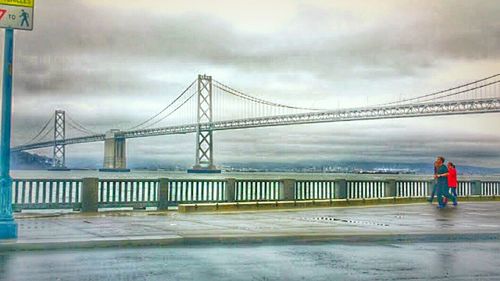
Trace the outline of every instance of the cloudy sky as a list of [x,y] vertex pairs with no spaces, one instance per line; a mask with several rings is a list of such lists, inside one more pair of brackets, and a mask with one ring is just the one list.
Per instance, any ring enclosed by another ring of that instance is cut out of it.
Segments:
[[[420,95],[500,73],[500,3],[496,1],[288,1],[272,0],[260,1],[70,0],[40,0],[36,2],[34,31],[17,31],[15,42],[14,115],[13,145],[21,144],[32,138],[55,109],[63,109],[74,119],[95,131],[103,132],[111,128],[126,128],[138,123],[162,109],[200,74],[206,73],[218,80],[260,98],[297,106],[331,108],[362,106]],[[215,132],[215,159],[217,163],[256,161],[283,162],[317,160],[342,160],[394,162],[431,162],[435,155],[443,154],[456,162],[471,165],[500,167],[500,114],[489,114],[321,124]],[[181,135],[128,140],[128,160],[131,166],[147,163],[188,165],[194,161],[195,135]],[[102,164],[103,143],[67,146],[67,161],[70,166],[84,163],[97,167]],[[37,153],[50,153],[46,148]]]

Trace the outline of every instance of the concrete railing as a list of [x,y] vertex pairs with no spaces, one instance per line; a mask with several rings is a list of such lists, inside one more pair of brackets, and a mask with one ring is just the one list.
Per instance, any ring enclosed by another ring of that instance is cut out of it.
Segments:
[[333,180],[299,180],[295,182],[295,198],[298,200],[311,200],[330,199],[335,198],[335,189],[336,185],[338,185],[337,181]]
[[477,183],[476,182],[476,186],[479,185],[481,186],[481,195],[490,196],[498,196],[500,192],[500,182],[486,181],[485,182]]
[[222,202],[226,200],[226,197],[224,193],[226,185],[226,180],[192,180],[188,179],[176,180],[164,180],[168,182],[168,197],[160,199],[168,201],[168,205],[176,205],[182,203],[211,202]]
[[225,198],[231,202],[237,201],[241,202],[250,201],[273,201],[280,200],[281,193],[280,188],[281,181],[277,180],[235,180],[234,191],[234,198]]
[[19,211],[23,209],[79,209],[81,204],[81,199],[80,199],[82,180],[62,179],[13,179],[12,188],[12,199],[14,211]]
[[[13,179],[13,206],[15,211],[20,211],[24,209],[71,209],[92,212],[96,211],[100,208],[116,208],[123,207],[140,208],[155,207],[161,210],[184,203],[275,201],[342,199],[413,198],[422,198],[427,196],[431,193],[433,186],[433,181],[403,180],[347,180],[343,179],[321,180],[298,180],[292,179],[270,180],[222,179],[203,180],[199,179],[109,179],[86,178],[82,179]],[[484,181],[474,180],[459,182],[458,195],[463,197],[472,196],[500,196],[500,181]]]
[[148,180],[146,179],[142,180],[126,179],[101,180],[93,179],[98,185],[98,207],[103,208],[130,207],[137,208],[156,207],[158,199],[158,190],[159,180]]

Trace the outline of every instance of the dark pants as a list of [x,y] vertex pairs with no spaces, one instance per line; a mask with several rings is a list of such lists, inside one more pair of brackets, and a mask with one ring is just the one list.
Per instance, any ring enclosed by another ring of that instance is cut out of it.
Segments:
[[448,186],[442,186],[438,184],[438,200],[439,206],[444,206],[443,197],[445,197],[451,200],[455,205],[457,201],[456,196],[453,195],[449,193],[449,189]]
[[449,188],[449,193],[450,193],[456,197],[458,197],[457,192],[457,188],[455,187],[451,188]]
[[430,198],[427,200],[432,203],[434,198],[437,193],[438,195],[437,188],[438,186],[436,182],[435,181],[432,188],[432,192]]

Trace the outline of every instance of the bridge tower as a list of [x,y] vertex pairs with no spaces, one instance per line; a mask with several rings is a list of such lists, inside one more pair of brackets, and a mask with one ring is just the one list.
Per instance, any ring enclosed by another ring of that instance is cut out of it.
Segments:
[[105,135],[104,150],[104,157],[103,168],[98,170],[103,171],[126,172],[131,171],[126,166],[126,140],[121,131],[117,129],[112,129],[107,131]]
[[65,111],[61,110],[55,110],[54,129],[54,136],[53,141],[54,139],[53,154],[53,162],[52,167],[55,169],[66,169],[65,164],[65,143],[64,145],[65,137]]
[[198,75],[197,86],[197,121],[198,125],[196,135],[196,153],[195,164],[192,169],[189,169],[188,172],[199,173],[216,173],[221,171],[215,168],[213,158],[213,133],[211,129],[201,129],[201,123],[210,123],[213,121],[212,92],[212,77],[205,75]]

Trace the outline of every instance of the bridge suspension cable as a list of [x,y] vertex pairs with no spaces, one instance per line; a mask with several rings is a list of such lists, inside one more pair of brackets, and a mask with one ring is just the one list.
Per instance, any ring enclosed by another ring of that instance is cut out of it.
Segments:
[[317,111],[323,111],[327,109],[310,108],[304,107],[302,107],[292,106],[273,102],[254,97],[250,95],[244,93],[220,82],[215,80],[213,80],[214,86],[219,89],[227,93],[238,97],[243,99],[262,104],[277,107],[300,110]]
[[89,129],[88,129],[80,123],[73,119],[67,114],[66,113],[67,122],[68,120],[67,124],[74,129],[86,134],[92,135],[97,133]]
[[166,115],[161,118],[153,123],[149,125],[148,125],[144,128],[149,128],[155,125],[164,120],[170,116],[174,113],[176,112],[182,107],[196,95],[196,92],[190,95],[190,96],[174,109]]
[[[190,88],[195,84],[197,80],[194,80],[184,91],[169,104],[160,111],[154,115],[137,125],[129,128],[126,130],[133,130],[139,128],[144,125],[156,118],[162,114],[168,109],[172,106],[187,93]],[[146,127],[150,127],[153,125],[165,119],[166,117],[164,117],[160,119],[160,121],[157,121],[152,124],[146,126]],[[177,110],[177,109],[181,107],[179,106],[172,112],[167,115],[167,117]],[[184,102],[181,106],[185,103],[186,102]],[[191,98],[190,96],[188,99]]]
[[72,128],[78,131],[88,135],[96,134],[96,133],[89,131],[85,130],[81,128],[75,124],[71,122],[66,122],[67,125]]
[[38,139],[38,141],[40,141],[44,139],[46,137],[55,130],[52,129],[54,128],[50,128],[45,134]]
[[53,117],[51,114],[51,116],[43,126],[41,130],[31,139],[22,145],[30,144],[36,140],[40,140],[44,138],[50,133],[53,128],[49,128],[49,129],[43,136],[39,138],[40,135],[47,129],[49,124],[53,121]]
[[[438,99],[451,96],[456,95],[485,87],[491,85],[498,83],[500,80],[497,80],[493,82],[489,82],[480,86],[476,86],[472,88],[467,88],[466,90],[462,90],[448,94],[447,93],[477,84],[482,82],[487,81],[500,76],[500,72],[499,74],[492,75],[478,80],[457,86],[443,90],[442,90],[428,94],[423,95],[416,97],[380,104],[376,104],[375,106],[382,106],[400,104],[417,101],[421,102],[437,100]],[[426,100],[420,100],[424,98]]]
[[496,81],[490,82],[486,84],[484,84],[463,90],[457,92],[453,92],[449,94],[436,97],[428,98],[429,99],[420,100],[420,102],[425,102],[432,101],[436,100],[453,96],[468,92],[483,88],[485,88],[485,87],[499,83],[500,83],[500,79]]

